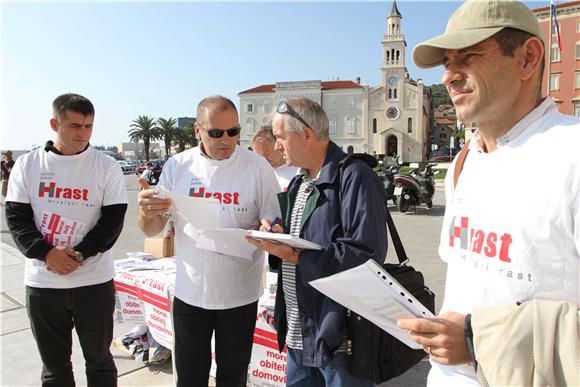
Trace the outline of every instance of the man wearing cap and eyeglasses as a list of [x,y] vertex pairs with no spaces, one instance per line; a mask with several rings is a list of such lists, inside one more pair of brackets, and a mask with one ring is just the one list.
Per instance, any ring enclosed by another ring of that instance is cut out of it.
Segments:
[[[301,168],[289,184],[288,191],[279,194],[284,221],[283,225],[272,225],[266,218],[261,229],[289,233],[324,246],[321,251],[309,250],[299,251],[283,245],[250,239],[250,242],[280,259],[271,259],[271,267],[279,268],[275,313],[279,350],[287,346],[288,364],[286,379],[286,386],[343,386],[347,387],[372,386],[371,382],[350,375],[347,368],[347,344],[345,338],[345,308],[312,288],[308,283],[313,280],[335,274],[357,266],[372,258],[383,264],[387,247],[383,188],[363,156],[344,161],[347,155],[330,139],[328,133],[329,121],[321,106],[310,99],[301,97],[280,102],[273,114],[273,132],[277,139],[275,149],[283,152],[286,164]],[[371,155],[365,155],[369,159],[376,162]]]
[[[446,208],[439,249],[440,256],[448,263],[445,297],[439,316],[433,319],[403,319],[398,322],[430,355],[432,367],[428,380],[429,386],[479,385],[477,377],[482,384],[501,385],[578,385],[578,327],[580,239],[580,161],[576,147],[580,140],[580,124],[577,118],[559,114],[553,99],[540,96],[544,60],[544,44],[535,15],[520,1],[469,1],[465,2],[451,17],[444,34],[418,45],[413,52],[413,59],[419,67],[445,66],[443,81],[453,101],[460,122],[477,122],[478,130],[453,163],[446,177]],[[539,163],[540,154],[551,163]],[[539,175],[548,179],[538,185]]]
[[[185,219],[180,216],[174,218],[177,267],[173,313],[177,386],[207,386],[211,362],[211,337],[215,333],[215,350],[217,366],[216,382],[218,386],[246,386],[247,372],[250,358],[257,312],[257,301],[263,293],[264,258],[249,260],[197,248],[193,239],[184,233]],[[231,100],[221,96],[212,96],[203,99],[198,105],[195,131],[201,146],[187,150],[172,157],[165,163],[158,185],[182,195],[218,199],[221,203],[220,227],[227,228],[257,229],[262,218],[273,219],[281,215],[275,194],[280,190],[273,170],[264,158],[238,145],[240,129],[237,110]],[[138,225],[149,237],[163,231],[168,219],[165,215],[171,206],[170,200],[159,197],[157,192],[141,180],[144,189],[138,195]]]

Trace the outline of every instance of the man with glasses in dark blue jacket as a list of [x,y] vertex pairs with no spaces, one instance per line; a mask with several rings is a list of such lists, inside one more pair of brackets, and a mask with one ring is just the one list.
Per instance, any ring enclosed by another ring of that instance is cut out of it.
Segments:
[[272,225],[266,220],[262,221],[262,229],[290,233],[325,247],[320,251],[309,250],[299,251],[287,246],[265,241],[249,240],[253,244],[280,258],[270,263],[279,268],[275,316],[280,351],[287,345],[288,357],[287,386],[372,386],[371,382],[351,376],[347,371],[345,308],[320,293],[309,285],[309,281],[328,276],[352,268],[372,259],[382,263],[386,255],[387,244],[383,192],[373,171],[363,160],[355,159],[341,167],[341,163],[347,155],[328,136],[329,120],[320,105],[306,98],[295,98],[280,103],[273,115],[273,132],[277,139],[276,148],[284,153],[286,163],[300,168],[299,173],[290,183],[288,191],[279,195],[284,225]]

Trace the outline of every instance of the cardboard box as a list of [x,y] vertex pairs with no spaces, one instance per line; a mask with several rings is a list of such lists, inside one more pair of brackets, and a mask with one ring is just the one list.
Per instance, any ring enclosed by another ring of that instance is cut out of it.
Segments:
[[144,252],[151,254],[159,258],[174,256],[174,239],[152,238],[146,238],[144,241]]

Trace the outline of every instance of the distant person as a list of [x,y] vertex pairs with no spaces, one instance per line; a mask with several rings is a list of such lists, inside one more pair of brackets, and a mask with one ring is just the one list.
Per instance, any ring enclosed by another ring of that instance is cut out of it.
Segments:
[[148,162],[146,163],[145,164],[145,168],[143,172],[140,177],[144,179],[149,185],[156,185],[158,181],[155,175],[154,170],[154,165],[152,162]]
[[271,125],[266,126],[263,126],[256,131],[251,142],[251,146],[254,152],[265,158],[272,167],[273,168],[279,183],[281,191],[287,190],[288,185],[299,169],[293,166],[286,165],[283,153],[282,151],[275,149],[276,138],[273,134]]
[[310,99],[301,97],[280,102],[273,116],[273,132],[277,139],[276,150],[285,153],[286,164],[301,168],[286,192],[279,194],[281,208],[286,208],[283,225],[272,225],[271,219],[264,219],[262,229],[292,234],[323,246],[322,251],[310,250],[299,251],[285,245],[251,239],[251,243],[280,259],[272,259],[272,266],[279,271],[275,310],[275,319],[280,352],[287,346],[288,364],[286,379],[287,386],[338,386],[353,387],[372,386],[371,382],[351,375],[348,371],[347,344],[345,338],[346,309],[310,286],[309,281],[332,275],[357,266],[372,258],[381,263],[385,260],[387,243],[383,189],[371,167],[362,160],[354,159],[342,169],[339,164],[348,156],[328,136],[329,121],[321,106]]
[[[211,363],[211,337],[215,333],[215,352],[217,367],[217,386],[246,386],[259,298],[263,293],[262,282],[264,259],[250,260],[197,248],[193,239],[183,231],[187,220],[177,215],[174,220],[177,267],[173,313],[177,386],[207,386]],[[203,98],[197,108],[195,131],[201,145],[173,156],[166,162],[158,184],[181,195],[218,198],[221,203],[221,227],[229,228],[258,229],[261,218],[273,219],[281,215],[275,194],[280,190],[273,171],[263,158],[238,145],[240,130],[237,109],[231,100],[221,96]],[[158,192],[142,181],[144,188],[138,195],[138,225],[148,237],[160,233],[168,221],[166,214],[171,205],[171,200],[158,197]]]
[[3,155],[3,159],[1,162],[1,182],[2,186],[1,187],[3,199],[7,196],[8,182],[10,174],[15,162],[12,158],[12,151],[8,150],[2,153]]
[[[443,83],[452,99],[460,122],[477,122],[478,129],[450,167],[445,181],[446,203],[439,253],[448,266],[444,301],[439,315],[432,319],[400,319],[399,326],[409,331],[411,337],[429,353],[432,366],[428,379],[428,386],[457,386],[480,385],[476,374],[486,374],[492,385],[578,385],[578,306],[580,302],[579,272],[580,252],[580,161],[577,146],[580,141],[580,122],[577,118],[560,114],[554,101],[541,95],[545,50],[542,33],[535,15],[520,1],[468,0],[450,17],[444,34],[419,44],[413,52],[413,59],[420,68],[444,65]],[[533,306],[527,308],[536,318],[510,319],[509,314],[499,313],[486,324],[485,336],[475,336],[479,331],[471,328],[483,326],[478,316],[491,317],[487,312],[477,315],[477,308],[525,311],[524,304]],[[573,331],[560,336],[566,324],[556,316],[564,302],[572,305]],[[536,352],[545,342],[560,337],[564,346],[552,345],[547,353]],[[497,343],[484,358],[477,343]],[[551,377],[563,372],[572,377],[563,381]],[[538,176],[549,176],[549,184],[538,184]],[[555,300],[557,307],[532,301]],[[571,367],[562,366],[565,358],[574,359]],[[565,350],[567,343],[576,343],[573,351]],[[539,154],[551,163],[538,163]]]
[[127,202],[124,178],[117,162],[89,145],[92,132],[95,112],[93,105],[88,99],[76,94],[63,94],[53,101],[53,117],[49,123],[55,134],[55,140],[18,158],[12,171],[6,203],[6,216],[8,227],[18,248],[26,256],[24,280],[26,287],[26,307],[43,366],[41,377],[42,386],[75,386],[71,360],[72,342],[72,329],[76,330],[85,360],[87,382],[89,386],[117,386],[117,371],[110,349],[113,336],[113,314],[115,306],[114,269],[111,249],[122,231]]

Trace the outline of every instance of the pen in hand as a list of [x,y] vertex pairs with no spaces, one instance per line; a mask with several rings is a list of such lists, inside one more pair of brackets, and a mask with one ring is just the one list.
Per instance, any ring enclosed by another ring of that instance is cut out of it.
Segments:
[[268,230],[270,232],[272,232],[272,227],[280,222],[281,219],[279,217],[275,217],[273,221],[272,221]]

